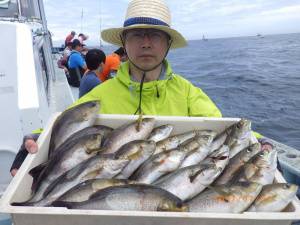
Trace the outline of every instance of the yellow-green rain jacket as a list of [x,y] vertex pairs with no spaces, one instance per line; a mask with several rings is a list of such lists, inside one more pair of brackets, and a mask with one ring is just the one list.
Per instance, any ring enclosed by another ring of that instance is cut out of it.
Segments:
[[[179,116],[219,117],[222,116],[220,111],[212,101],[201,89],[196,87],[184,78],[176,74],[174,74],[168,62],[165,60],[166,72],[165,79],[148,82],[144,83],[142,94],[142,102],[141,106],[143,114],[148,115]],[[139,101],[140,83],[132,81],[129,74],[129,65],[128,62],[122,64],[115,77],[99,85],[75,102],[72,106],[93,100],[100,100],[100,113],[105,114],[134,114],[138,107]]]

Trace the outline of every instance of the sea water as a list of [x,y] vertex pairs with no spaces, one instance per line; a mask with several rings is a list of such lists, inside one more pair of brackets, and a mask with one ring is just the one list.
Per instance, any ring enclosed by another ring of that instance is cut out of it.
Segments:
[[[252,128],[259,133],[300,150],[300,34],[285,34],[283,35],[267,35],[262,38],[257,36],[249,37],[214,39],[189,41],[187,47],[176,50],[171,50],[167,57],[170,62],[174,72],[181,75],[203,90],[216,104],[222,112],[223,116],[228,117],[243,117],[252,120]],[[104,47],[104,52],[109,53],[116,49],[116,47]]]

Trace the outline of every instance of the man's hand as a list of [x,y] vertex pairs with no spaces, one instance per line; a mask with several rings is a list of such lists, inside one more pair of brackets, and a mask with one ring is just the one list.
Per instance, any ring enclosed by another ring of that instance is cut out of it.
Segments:
[[257,140],[260,142],[262,150],[271,151],[274,147],[274,146],[271,140],[267,138],[264,137]]
[[22,164],[28,154],[28,153],[33,154],[37,152],[38,150],[38,146],[36,142],[39,136],[39,134],[30,134],[32,135],[27,135],[23,138],[23,142],[17,154],[11,167],[10,172],[12,176],[15,176],[18,170]]
[[33,139],[26,139],[24,145],[25,145],[25,149],[30,153],[33,154],[37,152],[38,150],[38,146],[35,140]]

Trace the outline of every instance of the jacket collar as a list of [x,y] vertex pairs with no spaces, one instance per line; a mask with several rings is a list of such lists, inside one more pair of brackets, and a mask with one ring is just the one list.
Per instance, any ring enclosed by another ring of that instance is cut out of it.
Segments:
[[[120,80],[123,84],[129,87],[135,87],[135,89],[138,89],[140,85],[140,82],[132,81],[129,72],[129,62],[126,62],[122,64],[121,65],[117,73],[117,74],[116,78]],[[165,70],[165,72],[164,79],[147,82],[146,81],[143,85],[143,89],[151,89],[156,86],[158,85],[160,86],[164,84],[169,80],[173,78],[173,73],[172,69],[167,60],[164,60]]]

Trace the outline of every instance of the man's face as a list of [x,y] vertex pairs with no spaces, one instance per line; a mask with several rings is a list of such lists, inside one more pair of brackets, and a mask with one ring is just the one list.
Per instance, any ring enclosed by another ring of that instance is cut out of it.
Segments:
[[159,30],[153,29],[133,29],[131,30],[125,31],[124,36],[125,46],[127,54],[130,60],[139,67],[144,70],[150,70],[162,61],[165,56],[168,46],[169,39],[168,35],[164,32]]

